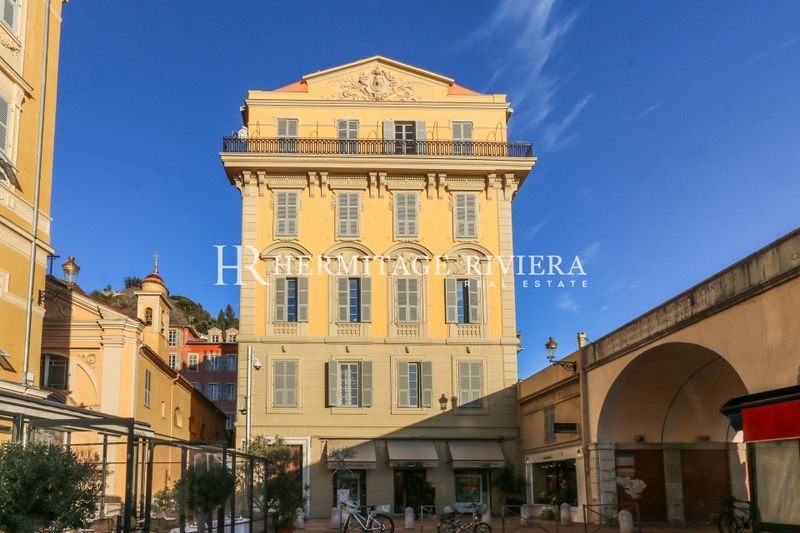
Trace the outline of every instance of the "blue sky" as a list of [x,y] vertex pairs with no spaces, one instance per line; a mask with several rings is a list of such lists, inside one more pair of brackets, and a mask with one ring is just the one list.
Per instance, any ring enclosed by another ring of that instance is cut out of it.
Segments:
[[580,255],[585,261],[589,287],[572,289],[517,287],[517,308],[526,349],[519,355],[521,377],[545,365],[543,344],[551,334],[561,343],[560,356],[572,352],[580,329],[593,340],[798,226],[800,214],[800,2],[547,2],[497,1],[413,2],[398,10],[385,2],[330,2],[180,1],[98,2],[84,0],[65,4],[62,33],[53,201],[54,243],[62,257],[77,255],[84,290],[122,285],[123,276],[149,273],[154,250],[161,253],[161,271],[173,293],[191,296],[213,312],[239,299],[236,287],[215,287],[215,243],[234,245],[240,238],[240,197],[226,180],[218,158],[221,137],[240,127],[239,107],[248,88],[276,89],[311,72],[380,53],[454,78],[460,84],[484,92],[508,93],[515,109],[510,138],[533,142],[540,161],[514,202],[516,254]]

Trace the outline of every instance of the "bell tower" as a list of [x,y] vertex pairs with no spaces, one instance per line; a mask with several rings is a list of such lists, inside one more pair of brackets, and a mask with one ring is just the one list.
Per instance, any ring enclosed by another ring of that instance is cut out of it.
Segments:
[[169,292],[163,280],[158,273],[158,252],[154,256],[154,270],[143,281],[141,290],[135,292],[137,299],[137,317],[145,324],[144,337],[144,342],[164,360],[168,361],[168,345],[167,338],[169,327],[170,313],[172,309],[172,305],[169,299]]

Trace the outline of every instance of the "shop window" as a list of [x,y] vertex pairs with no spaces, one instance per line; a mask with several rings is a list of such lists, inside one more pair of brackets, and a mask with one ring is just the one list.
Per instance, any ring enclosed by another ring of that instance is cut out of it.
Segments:
[[570,460],[531,464],[531,481],[533,502],[539,504],[556,504],[567,503],[573,506],[577,506],[577,487],[576,460]]

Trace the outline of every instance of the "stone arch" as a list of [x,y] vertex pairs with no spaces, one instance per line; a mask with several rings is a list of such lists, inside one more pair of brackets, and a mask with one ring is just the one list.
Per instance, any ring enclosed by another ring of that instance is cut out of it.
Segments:
[[265,248],[260,254],[259,257],[261,260],[277,256],[280,252],[284,255],[305,256],[310,257],[312,256],[311,252],[300,244],[291,242],[279,242]]
[[385,257],[392,257],[404,252],[410,252],[420,256],[424,256],[432,259],[434,255],[429,249],[419,243],[409,242],[402,242],[392,246],[382,254]]
[[465,243],[463,244],[459,244],[449,249],[444,255],[446,257],[455,257],[461,255],[472,255],[480,257],[482,259],[487,259],[492,257],[492,253],[486,248],[476,243]]
[[327,256],[334,257],[338,255],[347,253],[352,254],[357,254],[363,256],[374,257],[374,252],[367,247],[360,243],[348,241],[349,242],[338,243],[332,246],[323,252],[323,256]]

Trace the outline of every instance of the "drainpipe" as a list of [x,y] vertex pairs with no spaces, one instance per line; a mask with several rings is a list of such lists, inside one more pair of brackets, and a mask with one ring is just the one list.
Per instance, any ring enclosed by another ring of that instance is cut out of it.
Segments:
[[32,230],[32,236],[29,269],[29,278],[26,308],[26,319],[22,375],[22,382],[27,388],[28,384],[27,376],[29,371],[29,364],[31,344],[32,312],[33,314],[36,257],[39,241],[38,234],[43,148],[43,141],[45,114],[45,107],[47,91],[47,73],[49,50],[49,31],[51,0],[45,0],[44,44],[42,70],[41,93],[40,98],[37,149]]
[[582,452],[584,459],[584,478],[586,505],[591,504],[590,465],[589,446],[590,438],[590,434],[588,406],[588,386],[585,367],[587,360],[586,350],[587,340],[585,332],[578,332],[577,337],[579,348],[579,375],[581,406],[582,430],[581,429]]

